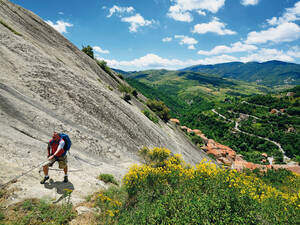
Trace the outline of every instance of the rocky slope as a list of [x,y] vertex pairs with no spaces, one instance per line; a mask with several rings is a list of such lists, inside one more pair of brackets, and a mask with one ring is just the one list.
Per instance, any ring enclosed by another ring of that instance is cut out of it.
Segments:
[[199,162],[205,154],[190,143],[181,132],[169,124],[160,122],[159,126],[153,123],[140,112],[143,105],[134,100],[129,104],[120,98],[121,94],[118,90],[119,82],[106,73],[91,59],[36,15],[29,11],[6,0],[0,0],[0,162],[0,183],[4,183],[25,171],[29,170],[46,159],[46,143],[50,138],[54,130],[68,133],[72,140],[73,144],[69,158],[70,171],[70,183],[66,184],[60,182],[62,178],[62,172],[50,171],[53,180],[52,184],[42,185],[38,184],[41,177],[37,174],[37,169],[20,178],[14,185],[18,190],[14,200],[19,200],[23,198],[49,196],[59,201],[64,188],[74,189],[73,196],[74,201],[79,201],[89,193],[97,190],[103,183],[97,180],[96,176],[100,173],[111,173],[121,178],[132,163],[137,163],[141,160],[137,155],[137,150],[143,146],[153,147],[158,146],[166,147],[177,153],[181,153],[186,161],[193,163]]

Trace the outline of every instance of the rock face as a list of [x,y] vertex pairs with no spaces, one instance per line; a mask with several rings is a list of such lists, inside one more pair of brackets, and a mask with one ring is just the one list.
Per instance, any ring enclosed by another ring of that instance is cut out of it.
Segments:
[[[159,126],[152,122],[140,112],[144,105],[134,98],[130,104],[121,99],[122,94],[118,90],[119,84],[125,81],[106,73],[90,58],[37,16],[31,12],[11,3],[6,0],[0,0],[0,131],[0,183],[3,183],[38,164],[46,159],[46,144],[54,130],[68,133],[73,142],[69,164],[71,170],[70,175],[71,186],[74,190],[72,199],[79,199],[103,185],[97,181],[96,176],[100,173],[110,173],[116,175],[119,179],[127,170],[129,165],[141,160],[136,154],[138,149],[143,146],[152,147],[166,147],[177,153],[181,153],[187,162],[196,163],[200,161],[205,154],[200,151],[186,139],[184,135],[171,125],[160,122]],[[22,189],[17,198],[38,197],[45,195],[60,196],[55,179],[62,179],[62,174],[54,171],[49,171],[54,180],[54,185],[47,188],[39,184],[40,177],[36,170],[22,177],[15,185]]]

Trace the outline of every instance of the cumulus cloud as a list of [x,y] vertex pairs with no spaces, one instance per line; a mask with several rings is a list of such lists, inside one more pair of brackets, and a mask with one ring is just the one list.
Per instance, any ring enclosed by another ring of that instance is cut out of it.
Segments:
[[71,27],[74,25],[67,22],[65,22],[61,20],[56,21],[55,25],[52,21],[48,20],[49,21],[44,21],[51,26],[56,30],[61,33],[67,33],[67,27]]
[[244,52],[257,50],[257,47],[254,45],[245,44],[240,42],[235,42],[237,43],[234,43],[229,46],[224,45],[220,45],[215,47],[211,50],[210,51],[206,51],[202,50],[198,51],[198,54],[203,55],[216,55],[225,53],[229,53]]
[[180,40],[179,43],[181,45],[188,45],[188,49],[194,50],[195,48],[195,46],[193,46],[199,42],[195,39],[187,36],[181,35],[175,35],[174,37],[175,39],[179,39]]
[[131,7],[122,7],[114,5],[113,7],[109,9],[109,14],[107,16],[108,18],[112,16],[113,14],[118,13],[118,14],[131,13],[134,11],[134,8],[130,6]]
[[263,62],[271,60],[278,60],[283,61],[290,62],[294,61],[293,57],[285,53],[281,50],[273,49],[268,49],[264,48],[255,53],[244,57],[240,57],[240,61],[244,62],[248,62],[253,61]]
[[172,41],[172,37],[166,37],[161,40],[164,42],[168,42]]
[[175,20],[185,22],[189,22],[193,21],[193,17],[192,17],[191,13],[188,12],[183,10],[177,5],[173,6],[171,6],[167,15],[171,18],[173,18]]
[[100,58],[106,61],[110,67],[125,70],[134,70],[157,69],[170,69],[176,70],[174,69],[179,69],[190,66],[200,64],[204,64],[202,65],[221,63],[237,61],[239,59],[237,58],[232,56],[226,55],[222,55],[214,57],[195,60],[187,59],[189,60],[169,59],[163,58],[155,54],[149,54],[146,55],[139,58],[134,59],[130,61],[119,61]]
[[295,21],[300,20],[300,1],[298,1],[294,6],[293,8],[289,8],[285,9],[285,10],[284,14],[280,17],[274,17],[270,19],[267,19],[268,24],[273,25],[271,26],[283,24],[284,23],[291,22]]
[[175,4],[171,6],[170,7],[167,15],[171,18],[175,20],[185,22],[189,22],[193,21],[193,18],[191,14],[194,11],[201,15],[206,15],[205,11],[210,11],[208,12],[214,13],[218,12],[220,8],[224,6],[225,0],[172,0]]
[[291,48],[290,49],[287,53],[287,55],[288,55],[295,58],[300,58],[300,50],[299,46],[295,46]]
[[220,21],[217,17],[214,17],[212,21],[208,23],[197,24],[195,25],[193,30],[191,31],[194,33],[204,34],[209,32],[216,33],[220,35],[232,35],[236,34],[236,32],[229,29],[226,29],[226,24],[221,22]]
[[279,43],[284,42],[289,42],[294,41],[298,39],[300,35],[300,29],[298,25],[294,23],[283,23],[274,28],[272,27],[266,30],[265,30],[258,32],[251,32],[249,33],[246,41],[244,41],[248,44],[261,44],[269,42]]
[[134,15],[136,16],[126,17],[122,18],[121,20],[122,22],[126,22],[130,24],[129,31],[132,32],[137,32],[137,30],[139,27],[148,26],[154,23],[156,23],[152,20],[145,20],[144,17],[139,14]]
[[98,46],[94,46],[93,49],[95,52],[103,54],[109,54],[110,53],[109,50],[104,50],[100,47]]
[[260,0],[241,0],[241,4],[245,6],[252,5],[257,5],[259,1]]

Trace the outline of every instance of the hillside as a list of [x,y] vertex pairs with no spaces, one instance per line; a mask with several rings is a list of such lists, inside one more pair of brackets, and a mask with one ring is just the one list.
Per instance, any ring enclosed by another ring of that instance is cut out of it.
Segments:
[[123,74],[128,82],[147,97],[154,99],[158,98],[166,103],[171,110],[172,115],[175,117],[182,115],[186,111],[193,111],[194,108],[201,108],[206,109],[211,108],[215,101],[223,100],[228,97],[241,96],[246,96],[255,93],[265,93],[270,90],[264,86],[258,85],[236,80],[218,77],[214,75],[210,75],[205,73],[185,71],[152,70],[151,70],[134,72]]
[[242,63],[240,62],[225,63],[212,65],[197,65],[182,69],[181,71],[187,71],[200,72],[209,74],[213,74],[223,78],[231,78],[245,81],[250,82],[255,82],[259,84],[270,86],[281,85],[295,85],[300,84],[300,65],[292,63],[288,63],[274,60],[261,63],[255,62]]
[[[162,100],[171,110],[172,115],[180,120],[182,124],[192,129],[200,129],[207,137],[225,145],[235,150],[238,154],[242,154],[247,161],[255,163],[259,163],[263,160],[262,153],[267,153],[272,159],[274,163],[278,163],[289,162],[288,157],[298,162],[300,156],[297,149],[300,147],[299,128],[300,123],[299,118],[299,86],[289,90],[285,90],[281,92],[269,92],[269,88],[231,79],[217,77],[198,72],[184,71],[151,70],[151,71],[131,72],[127,79],[129,83],[150,98]],[[288,92],[293,92],[294,96],[288,97],[286,96]],[[281,109],[285,113],[278,113]]]
[[69,158],[70,170],[70,182],[68,187],[61,185],[62,173],[55,171],[50,171],[50,175],[56,182],[48,187],[39,184],[40,177],[35,169],[26,176],[21,177],[13,187],[17,190],[12,201],[18,201],[23,198],[49,196],[57,200],[62,196],[62,189],[68,188],[73,190],[73,201],[80,201],[89,193],[96,191],[103,183],[96,179],[100,172],[113,174],[119,179],[125,174],[130,164],[141,162],[141,158],[137,154],[137,150],[144,146],[151,147],[158,146],[167,147],[175,153],[181,153],[186,161],[193,163],[199,162],[204,156],[183,134],[169,124],[162,123],[155,124],[140,112],[147,107],[134,98],[128,103],[121,98],[123,94],[119,90],[120,85],[125,85],[123,81],[116,76],[107,74],[90,58],[35,14],[6,0],[0,0],[0,137],[0,184],[4,183],[32,168],[45,160],[47,156],[46,149],[48,141],[51,137],[54,130],[69,134],[73,142]]

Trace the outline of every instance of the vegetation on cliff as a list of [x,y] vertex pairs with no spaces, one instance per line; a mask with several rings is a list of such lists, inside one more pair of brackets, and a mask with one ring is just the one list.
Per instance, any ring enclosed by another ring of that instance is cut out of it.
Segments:
[[283,170],[262,172],[254,171],[239,172],[218,167],[204,160],[194,167],[185,163],[180,156],[171,154],[170,150],[164,148],[144,149],[140,152],[145,159],[145,164],[132,166],[124,178],[124,185],[120,188],[115,187],[97,194],[94,200],[96,206],[102,210],[98,218],[99,224],[297,224],[300,220],[300,177],[290,172]]

